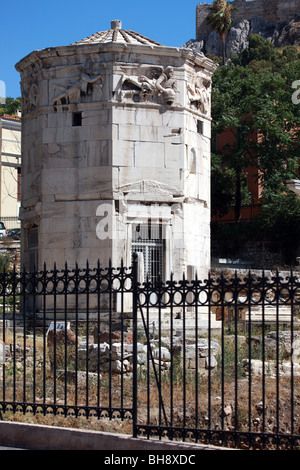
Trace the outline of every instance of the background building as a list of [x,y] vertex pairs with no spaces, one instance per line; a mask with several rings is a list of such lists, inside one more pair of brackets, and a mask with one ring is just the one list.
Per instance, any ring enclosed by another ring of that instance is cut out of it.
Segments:
[[1,158],[0,173],[1,177],[0,182],[0,219],[5,225],[7,229],[20,227],[19,214],[21,195],[21,118],[17,116],[4,115],[0,117],[0,146]]

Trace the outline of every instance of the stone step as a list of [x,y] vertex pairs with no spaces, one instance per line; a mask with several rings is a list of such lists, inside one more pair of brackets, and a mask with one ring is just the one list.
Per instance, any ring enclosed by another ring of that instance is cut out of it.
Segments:
[[[263,320],[266,322],[275,322],[277,321],[285,323],[290,323],[292,318],[292,311],[290,306],[286,307],[286,306],[278,306],[278,310],[276,306],[265,306],[264,309],[260,306],[251,307],[251,311],[247,310],[243,312],[241,316],[243,321],[263,322]],[[294,318],[294,322],[298,320]]]
[[[153,323],[156,330],[157,331],[159,327],[159,320],[161,324],[161,330],[165,332],[171,332],[171,314],[170,310],[162,310],[160,318],[157,309],[150,309],[149,312],[143,312],[145,321],[149,324],[150,331],[153,331]],[[195,316],[195,312],[187,311],[185,315],[185,318],[183,322],[183,314],[174,314],[172,323],[173,325],[173,330],[174,334],[182,334],[183,326],[185,327],[185,331],[190,335],[195,335],[196,321]],[[211,330],[220,330],[222,326],[222,322],[216,320],[216,314],[211,313],[209,318],[208,308],[198,311],[198,331],[203,330],[207,331],[210,327]],[[138,318],[139,327],[143,326],[142,318],[139,311]],[[147,313],[149,317],[147,320]]]

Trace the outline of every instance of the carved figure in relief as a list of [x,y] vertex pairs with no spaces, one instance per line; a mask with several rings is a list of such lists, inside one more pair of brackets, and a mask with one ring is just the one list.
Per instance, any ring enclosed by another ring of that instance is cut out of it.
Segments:
[[129,76],[124,73],[121,82],[121,101],[125,101],[129,99],[135,101],[149,101],[149,100],[155,89],[154,85],[151,82],[147,77],[143,76]]
[[188,83],[187,88],[188,95],[191,105],[194,106],[204,114],[207,114],[210,108],[210,92],[209,94],[210,81],[197,76],[194,84]]
[[121,82],[121,100],[131,99],[134,101],[148,101],[157,96],[162,95],[165,101],[168,105],[172,105],[174,102],[176,93],[178,92],[176,81],[172,78],[174,72],[172,67],[168,67],[164,70],[163,67],[155,66],[151,67],[147,66],[143,66],[139,68],[137,75],[128,75],[124,72]]
[[25,114],[31,111],[37,107],[39,103],[39,89],[37,84],[36,83],[32,83],[27,86],[23,87],[22,94],[22,110],[23,114]]
[[162,94],[166,103],[170,105],[174,103],[175,99],[175,96],[178,91],[176,82],[173,78],[174,72],[173,67],[167,67],[161,74],[159,78],[156,81],[155,85],[158,92]]
[[70,82],[63,86],[55,84],[54,87],[55,89],[60,91],[61,93],[54,97],[52,101],[53,105],[64,99],[69,103],[78,103],[80,100],[81,93],[87,93],[88,85],[93,84],[99,81],[97,92],[99,96],[99,86],[102,91],[102,77],[101,75],[94,77],[92,77],[84,73],[82,73],[79,79],[74,83]]

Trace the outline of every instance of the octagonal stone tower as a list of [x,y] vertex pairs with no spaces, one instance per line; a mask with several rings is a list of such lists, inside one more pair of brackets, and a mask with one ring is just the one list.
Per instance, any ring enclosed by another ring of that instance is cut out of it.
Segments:
[[140,251],[143,270],[153,281],[159,274],[167,279],[172,271],[179,278],[185,272],[191,275],[197,270],[199,277],[206,274],[210,264],[210,150],[211,128],[210,110],[211,78],[216,66],[203,55],[196,55],[189,49],[165,47],[135,32],[123,30],[120,20],[115,20],[108,31],[98,33],[68,46],[49,48],[31,53],[15,66],[20,73],[23,104],[22,137],[22,261],[28,268],[58,265],[62,268],[66,260],[70,268],[77,262],[84,267],[87,259],[93,267],[99,258],[104,266],[111,259],[113,266],[119,266],[121,258],[127,266],[131,265],[132,251]]

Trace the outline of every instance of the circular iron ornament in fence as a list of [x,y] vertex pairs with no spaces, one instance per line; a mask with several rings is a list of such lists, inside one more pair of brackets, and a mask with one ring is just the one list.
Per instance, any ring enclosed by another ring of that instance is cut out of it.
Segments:
[[[265,290],[266,291],[260,293],[260,299],[255,303],[259,303],[263,300],[265,303],[270,304],[275,303],[278,297],[278,293],[276,292],[276,288],[269,288]],[[255,301],[255,299],[252,300]]]
[[224,301],[226,305],[230,305],[234,303],[235,301],[234,295],[232,291],[230,290],[226,290],[224,293]]
[[211,304],[216,305],[220,305],[222,297],[222,295],[221,291],[217,289],[213,289],[210,293],[209,299],[210,299]]
[[87,291],[87,283],[86,279],[81,276],[80,280],[79,278],[78,286],[78,290],[82,295],[82,293],[86,293]]
[[158,307],[159,305],[159,300],[160,296],[155,292],[149,292],[147,298],[148,296],[148,302],[151,307]]
[[296,288],[293,293],[292,297],[294,302],[297,302],[295,303],[300,304],[300,287],[298,288]]
[[146,296],[145,292],[140,292],[138,295],[138,302],[141,307],[145,307],[147,304],[147,294]]
[[206,290],[202,290],[198,293],[197,300],[198,305],[205,306],[208,304],[208,294]]
[[179,290],[175,289],[172,296],[172,301],[175,306],[182,306],[183,304],[183,293]]
[[15,295],[18,296],[22,295],[24,291],[23,284],[19,278],[17,281],[16,279],[15,286]]
[[110,283],[108,279],[104,278],[103,277],[100,281],[99,288],[100,288],[100,292],[109,292],[110,290]]
[[88,292],[94,294],[92,293],[97,293],[98,289],[98,283],[96,279],[94,278],[92,278],[88,280],[87,283]]
[[68,280],[67,289],[67,293],[70,294],[76,293],[77,284],[75,280],[74,279],[70,279]]
[[132,275],[130,274],[125,274],[125,276],[123,280],[123,284],[122,287],[125,293],[126,292],[132,292],[133,286],[133,282]]
[[171,298],[170,293],[167,292],[162,290],[158,293],[153,289],[148,289],[148,288],[144,290],[140,290],[138,293],[138,298],[139,306],[142,307],[150,307],[155,308],[153,307],[162,308],[167,307],[170,303],[171,302]]
[[117,292],[120,292],[122,289],[122,283],[121,279],[120,279],[117,277],[113,277],[112,282],[112,289]]
[[47,280],[45,283],[45,293],[49,294],[53,294],[54,292],[54,284],[52,280]]
[[194,290],[188,288],[185,293],[185,302],[187,306],[191,306],[195,305],[196,296]]
[[38,279],[35,288],[35,293],[38,295],[40,295],[44,293],[45,291],[45,285],[44,280],[40,279]]
[[278,299],[281,304],[289,304],[292,298],[292,291],[286,287],[285,287],[281,289],[280,288],[278,295]]
[[163,293],[162,297],[162,301],[164,306],[166,307],[171,306],[172,301],[172,297],[171,293],[167,290]]
[[62,279],[58,279],[56,283],[56,293],[61,294],[65,293],[66,291],[65,286],[66,288],[66,282]]
[[32,281],[28,281],[27,283],[26,281],[25,289],[25,293],[29,295],[32,295],[34,292],[34,283]]
[[14,291],[14,289],[13,285],[9,282],[7,282],[4,287],[3,292],[2,291],[1,295],[4,295],[8,297],[8,296],[12,296]]

